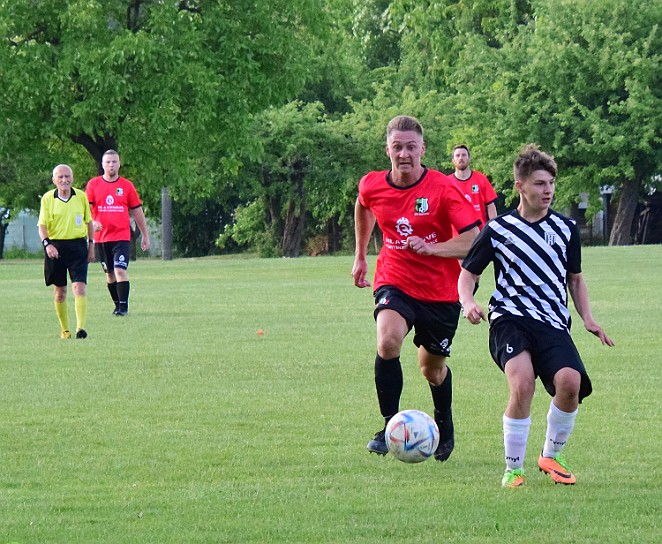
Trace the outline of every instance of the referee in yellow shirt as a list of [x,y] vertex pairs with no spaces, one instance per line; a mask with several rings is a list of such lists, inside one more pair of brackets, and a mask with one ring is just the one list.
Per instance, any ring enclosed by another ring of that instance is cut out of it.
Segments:
[[75,337],[82,340],[88,336],[85,327],[87,309],[86,287],[88,263],[94,261],[93,226],[89,204],[84,191],[72,188],[73,178],[72,168],[62,163],[53,169],[53,179],[56,189],[48,192],[42,196],[38,223],[39,233],[44,248],[45,256],[44,273],[46,286],[53,285],[55,310],[61,326],[61,339],[70,339],[72,335],[69,329],[66,299],[67,291],[67,272],[71,279],[75,302],[75,309],[77,325]]

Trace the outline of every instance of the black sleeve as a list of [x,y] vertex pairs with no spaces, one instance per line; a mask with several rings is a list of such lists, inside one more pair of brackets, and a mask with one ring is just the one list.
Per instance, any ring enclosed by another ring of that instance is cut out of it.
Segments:
[[571,223],[571,235],[567,249],[567,272],[572,273],[581,273],[582,269],[581,264],[581,245],[579,229],[575,221]]
[[488,224],[479,234],[473,243],[467,255],[462,263],[462,267],[472,273],[480,276],[484,270],[492,261],[494,257],[494,248],[491,235],[492,230]]

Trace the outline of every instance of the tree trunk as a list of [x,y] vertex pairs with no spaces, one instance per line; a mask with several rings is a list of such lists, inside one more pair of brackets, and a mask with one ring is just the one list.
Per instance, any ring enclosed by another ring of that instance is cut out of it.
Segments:
[[288,205],[285,220],[281,244],[281,248],[284,256],[289,257],[298,257],[300,254],[304,231],[306,210],[306,197],[304,185],[307,165],[304,160],[298,159],[293,162],[292,167],[293,172],[290,180],[293,187],[288,198]]
[[633,241],[632,232],[632,228],[634,216],[638,201],[641,184],[641,180],[638,176],[635,180],[627,180],[623,182],[622,190],[613,224],[609,241],[609,245],[632,245]]
[[286,217],[281,248],[285,257],[298,257],[300,253],[305,223],[305,203],[303,197],[298,204],[294,199],[289,201]]
[[111,149],[117,150],[117,140],[115,136],[105,134],[103,137],[97,137],[93,138],[86,134],[82,133],[71,138],[73,141],[83,146],[95,161],[97,165],[98,175],[103,175],[103,169],[101,165],[103,153],[108,150]]
[[9,226],[8,222],[3,222],[5,221],[0,220],[0,259],[4,259],[4,249],[6,236],[6,232]]

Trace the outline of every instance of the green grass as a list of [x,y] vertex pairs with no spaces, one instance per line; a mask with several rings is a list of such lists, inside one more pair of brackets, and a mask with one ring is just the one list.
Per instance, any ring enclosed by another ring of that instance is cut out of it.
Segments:
[[[143,260],[131,264],[131,314],[125,319],[114,318],[101,270],[90,267],[88,340],[60,341],[50,288],[44,287],[40,261],[0,262],[0,530],[0,543],[381,543],[385,542],[486,543],[652,543],[661,541],[662,480],[659,465],[662,431],[660,427],[662,246],[586,249],[583,264],[596,318],[617,343],[614,349],[605,348],[576,321],[574,336],[593,380],[594,392],[582,405],[576,427],[565,453],[579,480],[575,487],[558,487],[536,470],[535,460],[542,444],[549,397],[538,387],[526,463],[527,483],[524,489],[504,490],[499,486],[503,468],[501,418],[507,395],[505,380],[487,354],[487,327],[460,323],[451,361],[455,379],[456,450],[448,462],[410,465],[368,454],[364,446],[381,425],[373,385],[374,335],[370,292],[352,287],[350,257],[261,260],[225,258],[163,262]],[[431,411],[430,393],[416,367],[414,348],[408,337],[403,353],[405,388],[401,407]],[[491,282],[486,273],[478,296],[486,300]]]

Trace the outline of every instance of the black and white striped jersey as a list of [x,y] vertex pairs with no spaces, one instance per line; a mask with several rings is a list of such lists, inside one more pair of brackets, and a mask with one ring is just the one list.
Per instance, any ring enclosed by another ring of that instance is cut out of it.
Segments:
[[568,308],[567,273],[581,273],[581,246],[579,232],[575,221],[550,209],[547,215],[539,221],[531,223],[523,219],[516,210],[499,216],[488,223],[476,239],[462,265],[469,272],[480,275],[490,262],[494,263],[495,289],[489,303],[489,316],[490,322],[504,315],[528,317],[544,322],[558,329],[570,329],[570,314]]

